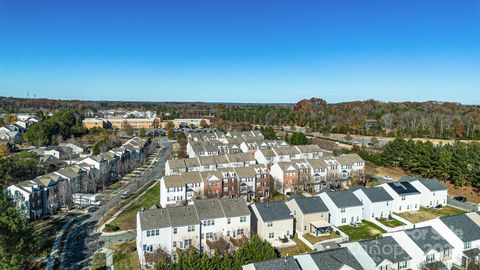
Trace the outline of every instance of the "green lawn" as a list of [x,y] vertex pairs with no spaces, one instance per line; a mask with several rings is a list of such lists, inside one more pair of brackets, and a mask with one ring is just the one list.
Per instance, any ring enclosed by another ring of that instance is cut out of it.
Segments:
[[118,245],[111,246],[115,251],[113,257],[113,265],[115,270],[139,270],[141,269],[136,249],[135,250],[136,244],[135,240]]
[[160,187],[158,183],[137,201],[131,205],[124,211],[115,219],[111,223],[111,224],[119,227],[119,230],[136,229],[136,215],[140,210],[143,206],[146,209],[148,209],[154,205],[159,203],[160,197]]
[[105,253],[95,253],[92,259],[92,270],[106,270],[106,257]]
[[392,218],[390,219],[382,218],[377,220],[379,221],[379,222],[386,226],[393,228],[405,225],[404,223],[396,219]]
[[421,207],[419,211],[416,211],[400,213],[398,215],[403,218],[413,223],[417,223],[433,219],[439,217],[462,214],[466,213],[465,211],[449,206],[445,206],[439,209],[435,208],[422,208]]
[[343,232],[349,236],[349,240],[350,242],[374,238],[381,236],[381,234],[387,232],[378,226],[368,221],[364,221],[358,226],[353,226],[349,225],[341,226],[338,228]]
[[303,237],[312,244],[314,245],[315,244],[322,241],[327,240],[338,238],[341,237],[338,235],[333,231],[328,234],[317,237],[309,233],[304,234]]
[[296,246],[280,248],[278,250],[281,256],[281,257],[299,255],[297,254],[309,253],[313,251],[304,243],[299,239],[298,238],[296,234],[295,235],[293,241],[297,243],[297,245]]

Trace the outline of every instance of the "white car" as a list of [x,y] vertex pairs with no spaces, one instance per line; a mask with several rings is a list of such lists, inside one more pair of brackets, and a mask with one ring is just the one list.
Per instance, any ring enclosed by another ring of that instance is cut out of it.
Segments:
[[393,180],[391,176],[384,176],[384,179],[390,181],[392,181]]

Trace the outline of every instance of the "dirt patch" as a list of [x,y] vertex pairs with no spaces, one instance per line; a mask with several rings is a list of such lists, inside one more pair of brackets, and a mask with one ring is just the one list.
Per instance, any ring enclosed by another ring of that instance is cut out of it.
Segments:
[[402,177],[407,175],[406,172],[399,168],[395,168],[379,166],[373,169],[376,175],[383,176],[390,176],[394,179],[392,180],[397,180],[401,178]]
[[454,196],[462,196],[466,197],[469,202],[478,203],[480,203],[480,194],[478,189],[470,186],[456,187],[452,184],[448,182],[446,183],[449,193],[449,195]]

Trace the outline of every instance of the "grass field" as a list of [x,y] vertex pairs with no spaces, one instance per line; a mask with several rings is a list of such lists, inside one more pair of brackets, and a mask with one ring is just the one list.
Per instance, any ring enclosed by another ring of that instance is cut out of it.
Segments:
[[135,229],[136,225],[136,215],[143,206],[146,210],[147,209],[154,205],[159,203],[160,197],[160,187],[158,183],[137,201],[131,205],[124,211],[115,219],[111,223],[111,224],[119,227],[119,230]]
[[404,223],[396,219],[391,219],[381,218],[383,219],[378,219],[379,222],[386,226],[393,228],[400,226],[406,225]]
[[298,238],[296,234],[295,235],[293,241],[294,241],[298,244],[296,246],[280,248],[278,250],[280,253],[281,257],[290,256],[292,256],[309,252],[312,252],[312,250],[304,243],[299,239]]
[[435,208],[422,208],[421,207],[419,211],[416,211],[400,213],[398,215],[403,218],[413,223],[418,223],[424,221],[433,219],[439,217],[461,214],[467,213],[465,211],[449,206],[445,206],[439,209]]
[[364,220],[359,226],[353,226],[349,225],[341,226],[338,228],[343,232],[349,236],[349,240],[350,242],[374,238],[381,236],[381,234],[387,232],[378,226],[370,222]]
[[309,233],[304,234],[303,237],[312,244],[315,244],[322,241],[327,240],[338,238],[341,237],[332,231],[329,234],[322,236],[317,237]]
[[92,259],[92,270],[106,270],[106,257],[105,253],[95,253]]
[[141,269],[136,249],[135,250],[136,244],[134,240],[129,242],[112,246],[112,249],[115,250],[113,257],[113,265],[115,270],[139,270]]

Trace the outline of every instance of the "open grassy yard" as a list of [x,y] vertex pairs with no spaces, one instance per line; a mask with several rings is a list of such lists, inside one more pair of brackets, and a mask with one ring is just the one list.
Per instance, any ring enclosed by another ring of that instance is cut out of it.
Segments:
[[304,234],[303,237],[312,244],[315,244],[322,241],[327,240],[338,238],[341,237],[332,231],[329,234],[317,237],[309,233]]
[[160,187],[158,183],[137,201],[131,205],[116,218],[111,224],[119,227],[119,230],[135,229],[136,225],[136,215],[143,206],[146,210],[147,209],[154,205],[159,203],[160,197]]
[[287,256],[292,256],[305,253],[312,252],[312,250],[304,243],[299,239],[298,238],[296,234],[295,235],[293,241],[294,241],[298,244],[296,246],[280,248],[278,250],[282,258],[283,257]]
[[95,253],[92,259],[92,270],[106,270],[106,254],[104,253]]
[[374,238],[381,236],[381,234],[385,233],[386,231],[374,224],[370,222],[364,220],[359,226],[353,226],[349,225],[341,226],[339,228],[340,230],[349,236],[349,240],[350,242]]
[[136,249],[136,241],[131,241],[118,245],[111,246],[115,251],[113,257],[113,265],[115,270],[139,270],[141,269]]
[[435,208],[422,208],[418,211],[399,213],[398,215],[403,218],[413,223],[417,223],[439,217],[461,214],[467,213],[465,211],[449,206],[445,206],[439,209]]
[[379,222],[386,226],[393,228],[400,226],[406,225],[404,223],[398,220],[393,218],[391,219],[382,218],[377,220],[379,221]]
[[[47,219],[34,221],[33,223],[34,231],[34,239],[35,243],[33,252],[36,259],[43,260],[49,256],[57,233],[62,227],[66,223],[67,219],[62,215],[59,215],[51,217]],[[39,264],[32,267],[38,269],[43,268]]]

